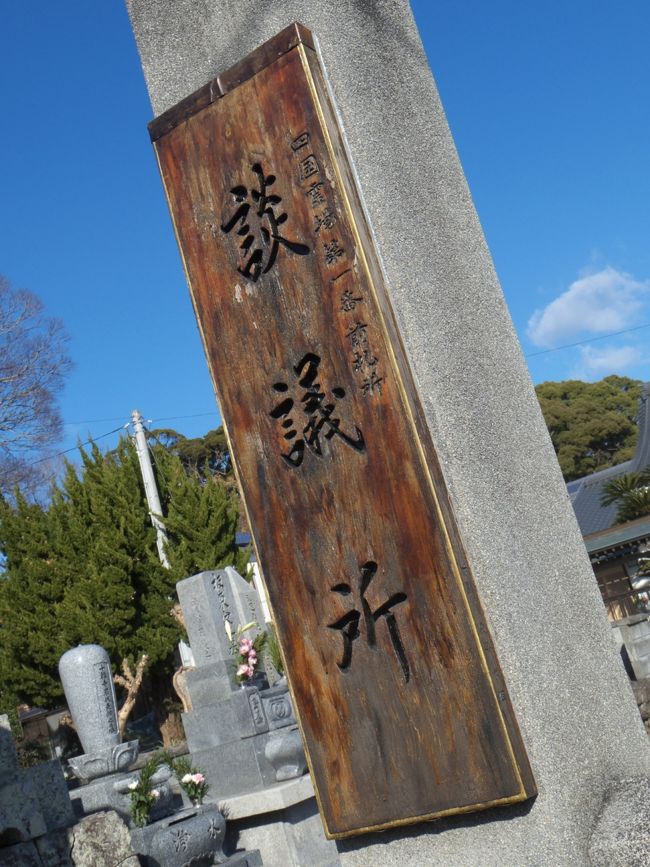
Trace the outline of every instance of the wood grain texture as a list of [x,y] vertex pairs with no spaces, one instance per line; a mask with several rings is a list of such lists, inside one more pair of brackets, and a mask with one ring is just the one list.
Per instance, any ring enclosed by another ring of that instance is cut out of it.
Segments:
[[294,30],[286,36],[288,50],[260,48],[264,63],[249,59],[238,65],[233,86],[192,114],[186,104],[175,126],[167,123],[155,145],[204,343],[281,642],[326,832],[335,837],[525,799],[536,793],[534,781],[486,625],[409,368],[315,52]]

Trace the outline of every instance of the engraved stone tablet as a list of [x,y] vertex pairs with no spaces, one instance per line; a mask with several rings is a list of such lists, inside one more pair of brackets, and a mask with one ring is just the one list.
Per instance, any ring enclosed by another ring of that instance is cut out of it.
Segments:
[[65,652],[59,660],[59,673],[70,711],[85,754],[91,755],[119,745],[121,741],[118,724],[115,693],[109,656],[105,649],[98,645],[79,645]]
[[151,130],[205,346],[288,669],[291,688],[327,833],[337,837],[443,815],[525,800],[536,788],[452,514],[434,447],[427,430],[316,52],[309,31],[295,25],[152,123]]

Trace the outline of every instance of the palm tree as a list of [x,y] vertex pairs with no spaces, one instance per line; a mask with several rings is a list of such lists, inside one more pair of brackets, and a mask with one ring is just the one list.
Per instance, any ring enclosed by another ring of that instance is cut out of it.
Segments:
[[622,474],[602,486],[601,505],[606,506],[616,503],[618,507],[616,517],[617,523],[624,523],[650,514],[650,465],[641,471]]

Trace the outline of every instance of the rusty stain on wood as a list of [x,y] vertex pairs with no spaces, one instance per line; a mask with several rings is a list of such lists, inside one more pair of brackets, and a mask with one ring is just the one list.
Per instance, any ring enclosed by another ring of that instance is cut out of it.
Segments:
[[292,25],[235,67],[153,122],[150,126],[209,363],[271,603],[327,835],[337,837],[528,799],[537,791],[467,562],[435,451],[422,412],[311,35],[302,25]]

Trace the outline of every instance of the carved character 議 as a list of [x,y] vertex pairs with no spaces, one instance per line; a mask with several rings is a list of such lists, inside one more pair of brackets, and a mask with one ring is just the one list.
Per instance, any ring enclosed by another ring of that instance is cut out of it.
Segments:
[[[297,379],[297,383],[304,391],[297,402],[288,395],[289,387],[287,383],[280,382],[273,385],[274,391],[286,395],[270,412],[271,417],[281,422],[285,432],[283,438],[292,445],[288,453],[282,453],[282,457],[289,466],[298,467],[303,462],[306,446],[316,457],[322,457],[321,437],[330,440],[335,436],[352,449],[359,452],[365,451],[365,443],[363,435],[359,428],[355,427],[355,437],[349,436],[340,429],[340,419],[334,416],[335,402],[345,396],[344,388],[335,387],[330,390],[335,401],[326,402],[326,394],[317,380],[320,357],[312,353],[307,353],[293,369]],[[293,419],[290,415],[297,403],[307,420],[299,436]]]

